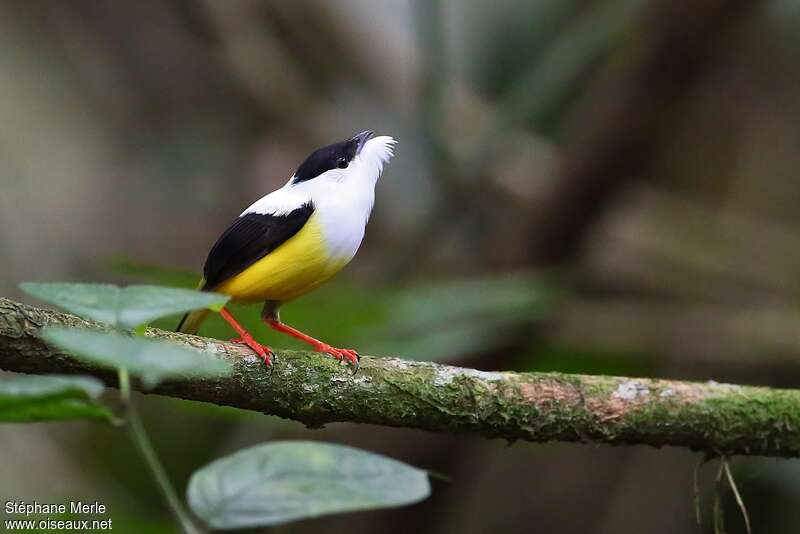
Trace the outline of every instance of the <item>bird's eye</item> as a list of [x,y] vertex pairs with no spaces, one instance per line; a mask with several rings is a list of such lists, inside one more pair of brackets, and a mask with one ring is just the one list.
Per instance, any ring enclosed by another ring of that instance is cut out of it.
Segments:
[[337,167],[341,169],[347,168],[348,166],[348,162],[346,158],[341,158],[337,160]]

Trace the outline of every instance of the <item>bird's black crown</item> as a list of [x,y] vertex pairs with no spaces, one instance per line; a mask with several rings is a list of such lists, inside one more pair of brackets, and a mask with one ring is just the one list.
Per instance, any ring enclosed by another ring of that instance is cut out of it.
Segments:
[[311,153],[295,172],[292,182],[294,184],[313,179],[330,170],[337,168],[346,169],[367,142],[373,135],[373,131],[367,130],[347,140],[329,145],[318,149]]

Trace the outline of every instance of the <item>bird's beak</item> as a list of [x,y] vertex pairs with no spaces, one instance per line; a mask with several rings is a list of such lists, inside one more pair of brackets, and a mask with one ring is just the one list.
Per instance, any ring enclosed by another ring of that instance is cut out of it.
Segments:
[[368,140],[374,136],[374,131],[370,130],[366,130],[354,136],[352,140],[357,142],[356,150],[356,154],[359,154]]

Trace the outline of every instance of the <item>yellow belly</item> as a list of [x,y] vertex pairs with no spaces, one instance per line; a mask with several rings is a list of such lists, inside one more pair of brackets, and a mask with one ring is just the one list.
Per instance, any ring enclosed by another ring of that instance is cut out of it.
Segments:
[[266,256],[254,263],[242,272],[219,285],[214,291],[231,296],[234,300],[247,301],[287,301],[309,292],[332,277],[347,264],[348,260],[332,258],[327,251],[321,227],[317,219],[317,214],[313,214],[300,231]]

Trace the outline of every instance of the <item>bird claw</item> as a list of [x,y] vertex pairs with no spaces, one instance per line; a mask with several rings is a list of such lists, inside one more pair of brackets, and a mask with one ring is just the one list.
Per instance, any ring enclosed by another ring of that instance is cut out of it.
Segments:
[[273,364],[277,362],[277,355],[273,352],[271,348],[266,345],[263,345],[259,343],[252,338],[245,338],[240,337],[229,340],[232,343],[243,344],[247,346],[262,358],[265,364],[270,370],[270,377],[275,369]]
[[339,361],[345,360],[354,366],[353,375],[359,370],[359,363],[360,357],[356,350],[350,349],[340,349],[323,343],[314,347],[317,352],[324,352],[330,355]]

